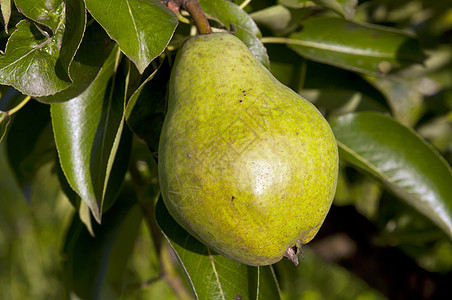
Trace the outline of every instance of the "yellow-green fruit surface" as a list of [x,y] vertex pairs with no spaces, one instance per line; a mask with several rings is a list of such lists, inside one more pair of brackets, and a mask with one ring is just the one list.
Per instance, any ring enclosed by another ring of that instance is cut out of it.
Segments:
[[161,135],[159,147],[159,180],[164,201],[170,213],[178,223],[199,240],[222,255],[249,265],[268,265],[279,261],[288,248],[309,242],[318,231],[330,207],[335,193],[338,169],[338,156],[336,142],[328,123],[313,105],[276,80],[239,39],[229,33],[215,33],[192,37],[184,43],[175,60],[170,81],[168,110]]

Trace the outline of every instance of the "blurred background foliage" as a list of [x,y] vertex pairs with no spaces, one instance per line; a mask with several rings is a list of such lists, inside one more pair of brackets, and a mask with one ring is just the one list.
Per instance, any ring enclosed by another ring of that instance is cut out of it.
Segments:
[[[413,128],[435,146],[450,164],[452,160],[452,3],[447,1],[413,0],[324,1],[282,0],[252,1],[245,9],[260,27],[263,36],[285,36],[299,26],[306,17],[313,14],[334,15],[338,11],[351,20],[386,26],[411,32],[418,38],[427,55],[423,64],[410,65],[387,77],[356,73],[336,66],[302,58],[293,49],[282,44],[266,43],[271,69],[278,79],[314,103],[329,117],[351,111],[369,110],[385,112],[390,111],[397,120]],[[306,258],[297,268],[284,260],[274,266],[283,299],[452,299],[450,288],[452,280],[452,244],[449,238],[427,218],[386,191],[380,183],[356,170],[346,162],[342,162],[336,199],[324,225],[316,238],[304,248]],[[78,298],[65,289],[64,283],[68,275],[63,271],[68,255],[84,257],[85,253],[68,252],[66,236],[69,229],[80,231],[79,238],[91,239],[89,234],[60,184],[61,170],[57,162],[49,123],[41,122],[34,134],[37,140],[36,153],[25,160],[33,163],[21,165],[22,177],[18,179],[6,155],[7,149],[5,143],[0,143],[0,299],[61,299]],[[122,237],[112,251],[116,253],[131,253],[128,260],[119,262],[126,265],[125,276],[115,276],[114,270],[109,272],[109,278],[102,288],[103,298],[117,297],[123,299],[191,299],[190,289],[174,254],[165,240],[160,238],[162,245],[156,245],[150,237],[159,233],[151,232],[144,219],[129,210],[130,215],[113,215],[124,224],[136,228],[137,236],[130,237],[118,230],[116,234]],[[134,138],[132,151],[139,166],[136,170],[147,184],[139,198],[155,199],[156,169],[155,162],[144,144]],[[133,174],[126,174],[125,184],[132,185]],[[15,128],[13,123],[9,133],[26,129]],[[126,241],[129,247],[120,247],[120,241]],[[45,105],[35,103],[35,108]],[[337,101],[328,101],[333,96]],[[341,3],[339,9],[334,3]],[[102,237],[101,231],[95,233]]]

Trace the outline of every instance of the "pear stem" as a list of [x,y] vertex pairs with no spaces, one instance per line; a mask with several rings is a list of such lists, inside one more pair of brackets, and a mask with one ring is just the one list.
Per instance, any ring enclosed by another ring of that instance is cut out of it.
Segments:
[[194,21],[197,28],[200,34],[209,34],[213,32],[207,18],[205,13],[197,0],[174,0],[172,1],[168,1],[168,4],[172,2],[176,4],[179,7],[188,12]]

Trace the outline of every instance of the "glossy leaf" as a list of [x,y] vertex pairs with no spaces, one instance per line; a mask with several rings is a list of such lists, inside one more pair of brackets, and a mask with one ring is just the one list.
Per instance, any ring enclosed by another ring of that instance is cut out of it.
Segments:
[[92,0],[86,0],[86,6],[91,14],[102,26],[106,31],[110,37],[118,43],[122,51],[128,58],[134,62],[141,74],[152,60],[161,54],[168,44],[175,30],[177,23],[177,19],[175,14],[157,0],[108,0],[104,1]]
[[111,52],[99,74],[90,86],[79,96],[67,102],[52,104],[52,120],[56,143],[62,168],[70,185],[87,204],[98,222],[100,221],[103,202],[112,164],[114,160],[117,148],[123,127],[124,83],[119,80],[115,81],[115,73],[120,58],[119,50],[116,46]]
[[51,96],[42,97],[36,98],[40,101],[48,104],[67,101],[80,95],[93,81],[98,74],[105,60],[105,49],[106,45],[109,45],[108,37],[103,30],[96,22],[87,27],[81,44],[70,66],[70,73],[73,83],[67,88]]
[[16,0],[15,3],[22,13],[30,19],[40,24],[47,26],[47,32],[44,28],[40,30],[43,35],[50,38],[58,32],[64,32],[63,40],[62,42],[64,46],[59,48],[59,59],[57,63],[63,66],[65,72],[69,72],[69,68],[76,51],[79,46],[82,39],[85,28],[86,18],[85,6],[83,0],[67,0],[69,1],[57,0],[52,1],[46,0],[37,0],[33,1],[25,0]]
[[38,97],[52,95],[70,86],[71,82],[69,74],[69,68],[82,39],[85,26],[86,18],[84,6],[82,0],[74,0],[66,2],[60,1],[55,2],[56,6],[51,14],[46,14],[47,11],[45,5],[48,1],[40,1],[36,3],[29,1],[23,1],[22,6],[30,10],[32,16],[42,21],[52,29],[54,33],[49,33],[27,20],[23,20],[16,24],[16,29],[10,37],[6,46],[5,53],[0,56],[0,83],[10,85],[25,94]]
[[292,34],[287,41],[289,47],[299,54],[307,58],[354,71],[376,75],[389,73],[395,69],[414,63],[421,63],[425,57],[416,39],[404,33],[395,30],[373,25],[353,23],[339,18],[329,17],[318,17],[309,19],[302,23],[303,28],[300,32]]
[[23,20],[16,25],[17,29],[13,32],[8,41],[5,53],[0,56],[0,83],[12,86],[23,93],[33,96],[43,96],[53,94],[70,86],[70,80],[63,67],[57,63],[58,59],[58,51],[52,51],[62,40],[63,34],[59,31],[50,39],[42,35],[36,27],[27,20]]
[[333,120],[331,124],[340,148],[340,156],[371,174],[380,180],[394,193],[428,217],[448,234],[452,239],[452,174],[450,166],[433,148],[412,130],[404,126],[387,116],[371,112],[344,115]]
[[[65,14],[62,15],[61,21],[64,21],[64,29],[65,33],[63,37],[63,44],[59,50],[59,63],[63,65],[65,72],[69,72],[70,68],[77,51],[82,41],[86,27],[86,23],[87,19],[85,5],[82,0],[66,0],[66,9]],[[69,73],[70,78],[73,74]]]
[[64,258],[63,267],[67,288],[81,299],[112,299],[119,298],[122,285],[122,279],[128,259],[132,252],[135,239],[141,222],[142,214],[135,195],[132,191],[126,190],[121,193],[113,208],[104,215],[103,225],[93,224],[94,238],[88,231],[77,215],[73,217],[72,222],[67,232],[63,250]]
[[199,2],[208,17],[215,20],[226,27],[245,43],[255,56],[267,67],[269,66],[268,56],[265,48],[258,38],[262,37],[260,31],[253,19],[243,10],[238,5],[226,0],[200,0]]
[[259,29],[251,17],[243,10],[237,5],[229,1],[223,0],[199,0],[199,2],[205,12],[209,17],[218,21],[225,26],[230,29],[233,25],[242,27],[243,29],[248,31],[258,37],[262,37]]
[[161,199],[157,202],[156,213],[156,219],[159,226],[175,252],[197,299],[280,299],[279,291],[273,271],[272,266],[258,267],[251,267],[229,259],[212,251],[189,234],[180,226],[176,222],[170,215]]
[[28,18],[42,25],[48,26],[47,27],[49,37],[54,34],[58,29],[60,25],[62,16],[64,15],[65,7],[65,1],[61,0],[56,0],[52,1],[46,0],[37,0],[33,1],[25,0],[15,0],[16,7]]

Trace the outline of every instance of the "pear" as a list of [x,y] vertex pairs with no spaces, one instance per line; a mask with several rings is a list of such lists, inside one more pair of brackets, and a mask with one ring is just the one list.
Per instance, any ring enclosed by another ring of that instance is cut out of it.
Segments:
[[191,234],[210,248],[227,257],[248,265],[256,266],[277,263],[284,255],[297,264],[297,254],[302,244],[309,242],[317,233],[329,210],[335,193],[338,169],[338,156],[336,140],[328,123],[313,105],[282,84],[265,68],[239,39],[228,33],[215,33],[190,37],[178,52],[170,78],[168,108],[160,138],[158,163],[160,187],[164,202],[174,219]]

